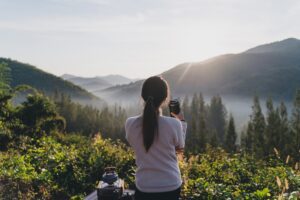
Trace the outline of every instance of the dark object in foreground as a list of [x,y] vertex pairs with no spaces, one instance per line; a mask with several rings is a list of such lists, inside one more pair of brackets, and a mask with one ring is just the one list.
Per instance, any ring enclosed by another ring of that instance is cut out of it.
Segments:
[[[129,190],[125,189],[123,193],[123,198],[122,196],[120,200],[134,200],[134,192],[133,190]],[[99,200],[98,196],[97,195],[97,190],[96,190],[84,198],[84,200]]]
[[171,113],[178,114],[180,113],[180,104],[178,99],[174,99],[172,100],[171,100],[169,104],[170,116],[173,117],[171,114]]
[[120,179],[117,174],[115,170],[115,167],[107,167],[106,169],[105,167],[105,172],[102,177],[102,179],[99,183],[95,191],[91,194],[86,197],[85,200],[134,200],[134,191],[132,190],[125,190],[124,187],[124,180]]

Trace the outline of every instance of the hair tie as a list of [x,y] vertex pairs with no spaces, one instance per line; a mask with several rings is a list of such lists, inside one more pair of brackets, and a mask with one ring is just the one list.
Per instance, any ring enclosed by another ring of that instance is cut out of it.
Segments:
[[153,96],[148,96],[147,101],[153,101],[154,100]]

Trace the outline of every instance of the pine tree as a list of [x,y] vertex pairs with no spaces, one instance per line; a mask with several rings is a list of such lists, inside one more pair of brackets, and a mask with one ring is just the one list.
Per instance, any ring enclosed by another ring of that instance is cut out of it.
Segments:
[[300,146],[300,91],[299,89],[296,93],[296,95],[294,101],[294,105],[292,113],[291,123],[292,133],[293,150],[293,154],[294,158],[298,161],[300,160],[300,152],[299,154]]
[[21,105],[17,110],[16,115],[23,124],[21,127],[17,127],[16,130],[17,134],[24,135],[32,136],[36,136],[40,137],[44,133],[49,134],[50,129],[55,129],[55,127],[59,127],[64,129],[65,125],[65,119],[59,116],[59,115],[54,104],[50,99],[46,97],[41,94],[37,93],[37,94],[27,96],[27,99]]
[[275,111],[273,104],[273,102],[271,98],[269,98],[266,103],[267,111],[266,123],[265,136],[265,146],[264,144],[265,149],[266,150],[264,150],[266,154],[271,154],[273,153],[273,149],[275,148],[281,152],[283,150],[279,148],[280,138],[280,120],[279,111],[277,108]]
[[186,120],[189,121],[190,121],[190,116],[191,118],[190,113],[190,104],[188,95],[186,95],[183,100],[181,108],[182,108],[182,113],[183,111]]
[[228,126],[226,133],[225,141],[224,146],[227,151],[228,152],[232,153],[236,151],[236,144],[237,134],[235,128],[234,118],[233,117],[231,113]]
[[197,143],[199,148],[199,152],[204,152],[206,147],[207,139],[207,126],[206,111],[205,102],[202,94],[200,92],[199,97],[199,115],[198,128]]
[[212,97],[209,108],[209,114],[208,112],[209,118],[209,127],[210,131],[214,131],[216,132],[216,136],[219,143],[222,146],[224,142],[225,131],[226,127],[226,123],[227,113],[225,107],[222,102],[222,100],[220,96],[216,96]]
[[290,144],[290,143],[292,140],[291,134],[289,126],[288,116],[287,109],[284,103],[282,101],[278,109],[279,114],[280,118],[280,127],[279,134],[280,132],[279,139],[279,148],[282,152],[283,156],[285,157],[291,153],[292,152],[292,148]]
[[249,122],[247,126],[247,128],[246,132],[242,135],[242,140],[241,138],[242,147],[247,151],[245,152],[252,153],[253,151],[253,127],[251,122]]
[[214,130],[213,130],[210,132],[211,136],[209,142],[209,143],[212,147],[216,147],[220,144],[219,143],[216,131]]
[[191,107],[190,109],[192,117],[194,117],[196,120],[199,116],[199,98],[198,94],[195,93],[193,96],[191,103]]
[[253,139],[253,141],[252,148],[255,155],[260,158],[266,155],[264,146],[265,144],[265,136],[264,138],[266,124],[265,123],[265,119],[261,109],[258,96],[255,96],[253,100],[252,113],[250,117],[251,129],[249,129],[249,135],[252,135]]
[[198,149],[197,138],[197,134],[199,130],[198,126],[199,112],[199,102],[198,95],[196,94],[194,94],[192,100],[190,109],[191,117],[191,125],[190,132],[187,139],[187,146],[188,146],[190,151],[194,153],[197,153]]

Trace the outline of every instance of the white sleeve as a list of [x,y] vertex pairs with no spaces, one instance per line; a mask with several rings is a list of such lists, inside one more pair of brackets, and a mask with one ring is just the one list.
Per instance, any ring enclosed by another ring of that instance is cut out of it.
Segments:
[[176,148],[184,148],[185,146],[186,133],[187,127],[187,123],[182,121],[181,121],[178,123],[179,125],[176,131],[177,135],[176,135],[178,140],[174,140],[176,141],[175,144]]

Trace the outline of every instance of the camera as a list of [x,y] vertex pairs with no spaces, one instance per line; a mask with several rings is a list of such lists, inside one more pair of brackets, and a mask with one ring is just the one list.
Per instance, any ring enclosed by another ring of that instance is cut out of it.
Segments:
[[131,190],[124,189],[124,180],[120,179],[117,174],[116,171],[115,167],[107,167],[102,177],[102,179],[99,183],[97,187],[97,199],[100,200],[134,200],[134,192],[135,191]]
[[180,103],[178,99],[174,99],[170,101],[169,104],[170,116],[173,117],[171,114],[171,112],[175,114],[179,114],[180,112]]

